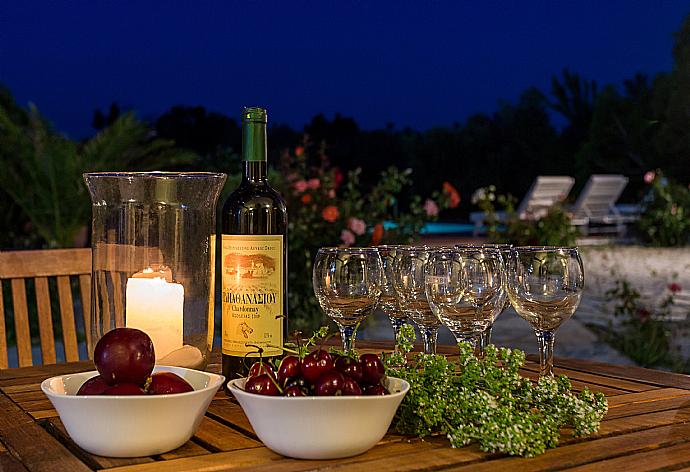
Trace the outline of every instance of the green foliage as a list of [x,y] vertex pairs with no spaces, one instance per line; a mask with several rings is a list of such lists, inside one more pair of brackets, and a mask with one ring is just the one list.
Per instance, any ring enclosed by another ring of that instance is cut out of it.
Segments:
[[405,355],[411,348],[414,331],[408,324],[403,333],[398,353],[386,359],[387,375],[405,379],[410,383],[410,388],[396,414],[393,425],[399,433],[423,437],[438,433],[446,435],[453,447],[460,447],[476,442],[482,451],[530,457],[538,455],[559,444],[560,428],[571,425],[576,436],[583,436],[597,432],[601,420],[609,409],[603,393],[593,393],[586,388],[577,396],[571,390],[571,383],[566,376],[544,377],[535,384],[520,375],[519,370],[524,364],[525,352],[488,345],[484,359],[475,358],[470,344],[459,343],[459,358],[456,364],[442,355],[417,354],[411,363],[405,363]]
[[173,142],[151,138],[150,130],[130,114],[123,115],[112,125],[84,143],[77,143],[54,131],[33,105],[27,111],[17,107],[6,92],[0,102],[0,163],[3,170],[0,174],[0,188],[9,195],[27,218],[48,247],[70,247],[74,245],[79,232],[88,225],[90,218],[90,199],[82,177],[83,172],[99,171],[140,170],[159,168],[191,161],[192,155],[173,149]]
[[648,177],[653,175],[651,189],[638,224],[642,239],[649,244],[655,246],[683,246],[687,244],[690,237],[690,190],[685,186],[677,184],[668,180],[657,169],[656,173],[647,173]]
[[[571,216],[559,205],[553,205],[542,218],[533,219],[519,218],[515,208],[516,199],[511,195],[496,194],[496,187],[492,185],[484,188],[477,189],[472,196],[472,202],[478,206],[484,213],[484,222],[490,240],[494,242],[503,242],[521,246],[530,245],[568,246],[574,245],[579,234],[577,230],[571,223]],[[505,219],[502,223],[498,217],[498,208],[502,209],[505,214]]]
[[402,209],[399,203],[401,195],[409,190],[411,183],[411,171],[391,167],[383,171],[375,184],[367,188],[360,183],[361,169],[356,169],[344,176],[339,169],[330,165],[323,149],[315,149],[315,155],[310,154],[311,146],[300,146],[292,153],[285,153],[273,184],[286,200],[289,216],[288,282],[289,286],[288,300],[291,328],[306,331],[318,326],[324,316],[313,293],[311,276],[313,261],[318,248],[325,246],[363,246],[390,243],[409,243],[417,239],[424,222],[436,219],[437,212],[451,205],[450,193],[438,190],[425,203],[420,196],[410,196],[408,209]]

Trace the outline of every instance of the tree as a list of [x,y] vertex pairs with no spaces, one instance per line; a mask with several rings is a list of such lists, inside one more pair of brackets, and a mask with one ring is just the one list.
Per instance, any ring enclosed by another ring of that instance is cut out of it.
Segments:
[[121,115],[111,126],[104,129],[94,137],[82,143],[77,143],[54,131],[33,105],[23,111],[6,93],[0,102],[0,163],[3,170],[0,174],[0,188],[9,195],[21,209],[48,247],[70,247],[74,245],[79,231],[88,224],[90,213],[90,199],[82,177],[83,172],[159,169],[191,161],[191,154],[174,149],[172,141],[152,138],[150,129],[130,114]]
[[605,87],[597,98],[587,141],[583,145],[577,155],[577,161],[581,172],[578,177],[586,179],[591,173],[621,173],[631,176],[641,176],[645,171],[650,169],[658,159],[653,140],[658,132],[659,116],[655,115],[652,105],[653,89],[647,77],[638,73],[634,78],[624,82],[624,94],[620,93],[617,88],[611,85]]
[[577,73],[571,73],[567,68],[562,71],[562,80],[554,75],[551,82],[551,98],[548,102],[550,107],[566,119],[567,123],[561,134],[562,147],[564,152],[568,153],[570,158],[574,155],[587,138],[591,123],[596,98],[598,93],[596,82],[581,78]]
[[675,41],[673,51],[674,67],[671,73],[660,78],[655,85],[655,106],[662,111],[662,116],[658,136],[655,143],[660,167],[664,169],[666,174],[684,182],[690,181],[690,36],[690,14],[684,21],[679,32],[675,36]]
[[92,122],[92,127],[98,131],[99,131],[115,123],[120,116],[121,112],[119,105],[113,101],[110,106],[107,115],[103,113],[100,109],[95,110],[93,115]]

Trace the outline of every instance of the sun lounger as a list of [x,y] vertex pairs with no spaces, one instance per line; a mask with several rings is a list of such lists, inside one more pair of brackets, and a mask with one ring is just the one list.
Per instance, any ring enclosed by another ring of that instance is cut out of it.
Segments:
[[584,234],[589,234],[593,232],[616,232],[619,236],[625,233],[625,224],[635,220],[637,216],[630,214],[623,214],[615,205],[628,182],[628,178],[622,175],[613,174],[609,175],[591,175],[571,210],[573,217],[573,225],[580,227]]
[[[525,219],[532,218],[537,219],[543,217],[553,205],[564,200],[569,193],[574,183],[574,178],[567,176],[538,176],[535,180],[526,194],[517,210],[517,214],[520,219]],[[477,236],[481,230],[485,217],[484,212],[471,212],[470,219],[474,226],[474,230],[473,234]],[[500,222],[505,221],[505,212],[497,212],[497,217]]]

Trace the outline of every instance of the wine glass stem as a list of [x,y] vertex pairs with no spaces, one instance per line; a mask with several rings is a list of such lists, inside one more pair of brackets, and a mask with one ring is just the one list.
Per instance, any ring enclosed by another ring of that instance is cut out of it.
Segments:
[[439,327],[424,327],[420,330],[422,335],[424,346],[424,354],[436,354],[436,349],[438,333]]
[[396,317],[388,316],[394,331],[395,351],[396,353],[398,350],[398,345],[400,333],[401,328],[404,323],[404,320]]
[[545,330],[535,330],[539,344],[540,366],[540,376],[553,376],[553,354],[555,335],[555,331]]
[[355,332],[356,326],[348,325],[339,325],[339,329],[341,334],[341,338],[344,352],[349,352],[354,348],[355,338]]
[[477,349],[478,357],[483,358],[485,353],[485,349],[487,345],[491,344],[491,334],[493,325],[491,324],[483,331],[478,335],[477,344]]
[[468,343],[472,346],[474,351],[477,356],[479,355],[479,351],[480,337],[479,335],[463,333],[453,333],[456,340],[458,344],[463,342]]

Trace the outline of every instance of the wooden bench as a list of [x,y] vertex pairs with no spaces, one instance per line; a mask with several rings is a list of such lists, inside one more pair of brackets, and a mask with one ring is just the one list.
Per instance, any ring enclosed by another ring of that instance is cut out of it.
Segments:
[[[36,333],[40,341],[41,364],[55,364],[59,360],[56,351],[56,333],[55,329],[52,302],[57,300],[65,362],[80,361],[78,345],[77,326],[81,323],[87,346],[90,337],[91,265],[91,248],[74,249],[36,250],[0,252],[0,369],[8,369],[8,332],[6,320],[13,319],[18,363],[20,367],[31,366],[36,364],[32,354],[32,338],[36,340]],[[38,333],[31,332],[30,315],[37,316]],[[12,290],[9,299],[3,299],[3,292],[2,288]],[[27,295],[27,289],[32,289],[35,294],[35,300]],[[83,324],[75,318],[75,311],[80,311]]]

